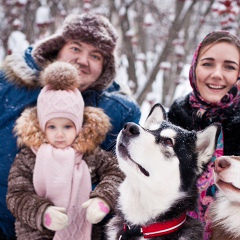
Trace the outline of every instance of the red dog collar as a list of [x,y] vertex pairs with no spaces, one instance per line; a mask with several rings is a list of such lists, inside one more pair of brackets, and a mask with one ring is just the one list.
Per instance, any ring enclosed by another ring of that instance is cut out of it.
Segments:
[[169,234],[176,231],[181,228],[181,227],[186,220],[187,215],[184,213],[179,217],[175,219],[161,223],[154,223],[150,225],[146,226],[144,226],[141,228],[144,238],[150,238],[164,235]]
[[126,240],[134,236],[142,236],[145,238],[152,238],[160,236],[169,234],[174,232],[181,228],[181,227],[184,223],[186,220],[187,215],[184,213],[177,218],[167,221],[161,223],[159,222],[151,224],[152,225],[145,226],[139,227],[141,226],[135,226],[131,227],[128,225],[124,224],[123,230],[123,234],[120,235],[119,239],[124,240]]

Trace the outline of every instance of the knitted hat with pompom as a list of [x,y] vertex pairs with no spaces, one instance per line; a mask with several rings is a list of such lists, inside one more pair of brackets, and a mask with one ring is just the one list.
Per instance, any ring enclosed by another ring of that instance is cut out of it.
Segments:
[[72,64],[64,62],[58,62],[56,61],[48,66],[42,73],[41,77],[41,81],[44,86],[40,93],[38,97],[37,104],[37,112],[40,128],[41,126],[42,131],[45,131],[45,126],[48,121],[53,118],[67,118],[71,120],[75,125],[77,133],[79,132],[82,126],[83,121],[84,103],[81,93],[78,89],[79,85],[79,81],[78,72],[76,68]]
[[79,15],[73,14],[68,16],[63,23],[62,29],[57,33],[49,37],[42,40],[34,46],[32,53],[33,57],[36,62],[40,67],[44,67],[50,62],[56,60],[59,51],[68,41],[75,40],[86,43],[92,45],[101,51],[104,57],[104,64],[102,73],[98,79],[91,85],[91,89],[99,90],[103,90],[107,88],[113,81],[115,77],[116,71],[116,60],[115,51],[117,40],[117,33],[115,29],[108,19],[103,16],[99,15],[95,15],[87,13]]

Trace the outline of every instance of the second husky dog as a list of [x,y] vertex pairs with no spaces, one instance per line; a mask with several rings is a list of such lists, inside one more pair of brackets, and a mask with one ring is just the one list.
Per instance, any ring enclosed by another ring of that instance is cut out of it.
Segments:
[[219,190],[216,195],[216,201],[211,205],[210,212],[212,219],[212,228],[213,232],[212,236],[212,240],[240,240],[240,156],[221,156],[215,160],[214,177],[215,183]]

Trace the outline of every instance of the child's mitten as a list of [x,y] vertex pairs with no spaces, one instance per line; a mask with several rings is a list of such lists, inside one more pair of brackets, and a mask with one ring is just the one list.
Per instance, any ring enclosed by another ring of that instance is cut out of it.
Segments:
[[83,208],[87,208],[87,212],[86,216],[88,221],[93,224],[95,224],[99,222],[109,213],[110,209],[110,208],[107,202],[101,198],[97,197],[93,198],[92,198],[82,204],[82,205]]
[[55,231],[64,229],[68,224],[68,217],[66,214],[66,209],[61,207],[49,206],[44,213],[43,218],[43,226],[50,230],[51,230]]

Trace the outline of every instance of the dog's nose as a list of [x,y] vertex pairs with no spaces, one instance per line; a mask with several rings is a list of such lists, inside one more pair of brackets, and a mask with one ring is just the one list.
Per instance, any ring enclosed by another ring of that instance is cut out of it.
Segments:
[[229,161],[225,158],[217,158],[215,161],[215,166],[214,171],[217,173],[219,173],[225,169],[229,168],[231,165]]
[[126,135],[130,137],[133,137],[140,134],[139,126],[137,124],[130,122],[128,123],[126,123],[123,128],[122,130],[122,134]]

